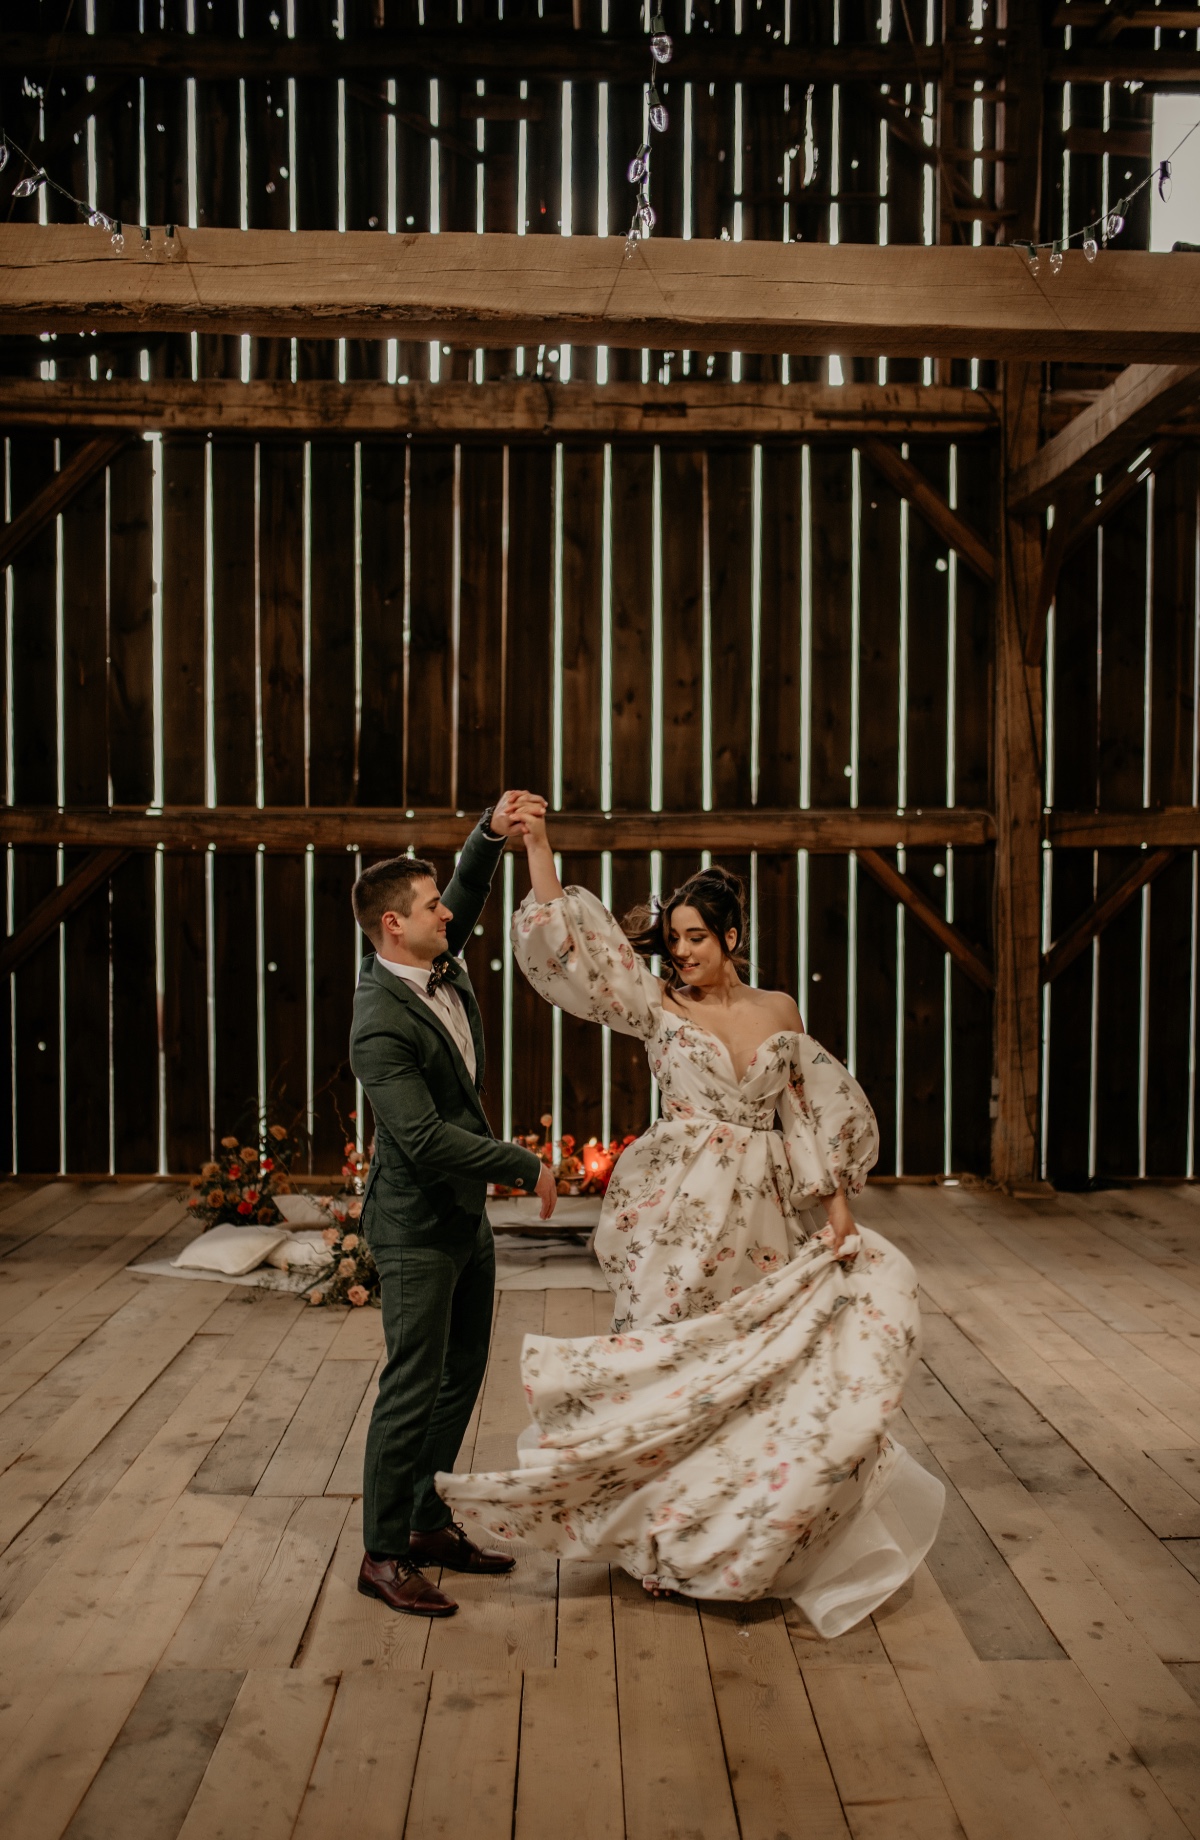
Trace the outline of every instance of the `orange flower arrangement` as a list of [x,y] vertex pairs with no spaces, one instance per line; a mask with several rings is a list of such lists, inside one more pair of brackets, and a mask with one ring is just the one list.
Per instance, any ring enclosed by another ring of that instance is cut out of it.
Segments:
[[[633,1133],[606,1143],[594,1136],[580,1147],[574,1134],[564,1133],[558,1141],[560,1154],[556,1165],[552,1135],[553,1117],[547,1112],[539,1120],[545,1134],[543,1140],[536,1132],[514,1136],[513,1141],[532,1151],[548,1167],[556,1171],[558,1194],[566,1196],[602,1196],[606,1193],[614,1165],[624,1150],[636,1140]],[[527,1192],[495,1184],[493,1192],[498,1196],[522,1196]]]

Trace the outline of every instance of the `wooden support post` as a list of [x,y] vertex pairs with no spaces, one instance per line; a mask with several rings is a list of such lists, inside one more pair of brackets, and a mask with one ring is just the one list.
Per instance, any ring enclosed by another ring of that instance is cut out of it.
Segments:
[[965,523],[947,501],[925,477],[888,442],[869,438],[862,443],[862,449],[876,468],[977,575],[990,585],[996,580],[996,557],[985,541]]
[[1043,975],[1046,982],[1052,981],[1086,949],[1098,935],[1129,903],[1146,886],[1172,861],[1177,852],[1170,847],[1142,853],[1129,868],[1068,930],[1045,956]]
[[10,523],[0,528],[0,569],[5,568],[24,547],[50,522],[60,513],[94,476],[106,466],[126,444],[129,437],[123,434],[98,437],[85,444]]
[[1043,710],[1041,672],[1026,666],[1024,638],[1042,564],[1037,517],[1008,517],[1007,486],[1011,472],[1031,459],[1037,448],[1040,368],[1025,363],[1005,366],[1003,451],[1004,536],[996,612],[994,766],[997,837],[995,881],[995,952],[993,1178],[1006,1185],[1035,1179],[1037,1170],[1040,990],[1042,747]]
[[1132,364],[1088,406],[1033,455],[1011,479],[1009,510],[1023,514],[1043,509],[1073,486],[1087,486],[1096,476],[1128,461],[1176,416],[1200,398],[1200,364]]
[[989,993],[994,987],[994,974],[986,961],[957,929],[945,919],[910,880],[872,848],[856,851],[859,862],[886,891],[905,906],[975,984]]
[[106,881],[129,853],[127,848],[102,848],[90,855],[70,877],[34,908],[25,921],[0,947],[0,977],[7,977],[35,952],[65,918],[83,904],[100,884]]

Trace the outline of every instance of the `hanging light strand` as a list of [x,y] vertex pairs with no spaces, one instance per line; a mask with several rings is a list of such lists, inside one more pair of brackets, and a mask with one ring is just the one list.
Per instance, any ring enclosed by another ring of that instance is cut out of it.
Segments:
[[[625,244],[626,259],[633,255],[639,241],[650,236],[657,218],[650,200],[652,143],[648,138],[640,145],[627,170],[628,182],[636,188],[634,209]],[[648,117],[650,133],[665,133],[670,119],[657,88],[658,70],[669,63],[673,54],[673,41],[667,33],[661,11],[656,11],[650,22],[651,73],[647,88]]]
[[13,188],[12,197],[16,199],[30,198],[43,188],[54,192],[73,206],[91,226],[109,233],[113,246],[119,251],[125,247],[124,231],[120,220],[80,199],[56,180],[4,130],[0,128],[0,171],[4,170],[13,154],[25,164],[26,172]]
[[1089,223],[1059,238],[1038,242],[1024,239],[1014,240],[1010,246],[1024,254],[1034,275],[1040,272],[1043,253],[1048,252],[1050,270],[1054,274],[1060,273],[1067,248],[1078,239],[1085,257],[1090,262],[1094,261],[1101,247],[1105,247],[1122,234],[1130,207],[1149,185],[1156,182],[1159,198],[1165,202],[1170,197],[1172,182],[1172,164],[1179,151],[1200,127],[1199,119],[1184,134],[1168,156],[1157,163],[1140,183]]

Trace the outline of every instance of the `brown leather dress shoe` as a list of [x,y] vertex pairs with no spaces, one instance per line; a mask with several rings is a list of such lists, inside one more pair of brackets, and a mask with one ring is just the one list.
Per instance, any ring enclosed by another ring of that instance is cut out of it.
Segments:
[[356,1587],[361,1594],[379,1599],[394,1611],[412,1615],[443,1617],[455,1614],[459,1606],[424,1577],[413,1560],[399,1560],[392,1558],[374,1560],[365,1552]]
[[411,1532],[410,1537],[410,1559],[418,1565],[435,1565],[458,1572],[498,1574],[510,1572],[517,1563],[513,1555],[475,1545],[457,1522],[431,1532]]

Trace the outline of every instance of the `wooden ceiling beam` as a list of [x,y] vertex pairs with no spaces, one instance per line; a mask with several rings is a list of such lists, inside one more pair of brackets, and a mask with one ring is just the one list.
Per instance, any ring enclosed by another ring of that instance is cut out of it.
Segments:
[[1032,460],[1015,474],[1010,485],[1009,511],[1024,515],[1041,510],[1071,488],[1085,485],[1096,476],[1130,459],[1176,414],[1200,398],[1200,364],[1131,364],[1108,388],[1039,450]]
[[0,525],[0,569],[6,568],[29,542],[56,518],[97,473],[103,470],[129,441],[127,433],[99,436],[88,442],[66,461],[29,503],[7,524]]
[[[547,23],[532,31],[506,25],[490,31],[473,23],[456,30],[372,31],[344,38],[268,36],[233,37],[207,33],[51,34],[0,32],[0,66],[16,71],[223,79],[264,79],[275,75],[333,79],[352,75],[386,77],[416,74],[481,77],[493,72],[530,78],[645,82],[649,59],[647,37],[644,33],[564,31]],[[914,79],[913,53],[907,43],[816,47],[788,46],[764,31],[736,35],[676,34],[673,60],[660,81],[860,82],[906,84]],[[976,78],[1001,69],[1001,54],[990,44],[967,44],[955,47],[955,69]],[[942,47],[921,47],[921,62],[927,81],[941,75]]]
[[[244,37],[164,32],[117,34],[0,32],[0,66],[16,72],[128,77],[194,77],[200,80],[265,79],[278,75],[313,78],[390,77],[415,74],[478,77],[506,74],[530,78],[643,82],[648,65],[644,34],[565,31],[547,24],[534,32],[506,26],[489,31],[471,23],[455,30],[373,31],[344,39],[269,35]],[[765,33],[715,36],[698,33],[676,35],[674,56],[664,81],[818,82],[907,85],[914,77],[913,52],[903,37],[887,44],[814,47],[784,44]],[[1150,88],[1195,87],[1195,53],[1187,50],[1093,46],[1047,49],[1045,71],[1047,82],[1101,83],[1137,79]],[[941,79],[950,55],[955,83],[1003,76],[1006,45],[1000,36],[976,44],[974,32],[950,46],[920,46],[920,66],[925,81]],[[1142,8],[1127,17],[1126,27],[1161,18]],[[1175,8],[1162,16],[1165,29],[1179,25]]]
[[96,850],[32,910],[15,932],[0,941],[0,977],[7,977],[36,952],[67,917],[86,901],[101,884],[106,881],[130,852],[124,847],[104,847]]
[[989,993],[995,988],[994,972],[986,959],[953,924],[947,920],[907,876],[903,875],[875,849],[860,849],[856,856],[864,869],[895,899],[902,904],[949,955],[955,964],[980,988]]
[[493,347],[559,342],[657,348],[826,354],[1053,359],[1133,363],[1152,354],[1171,365],[1200,365],[1200,255],[1106,252],[1095,264],[1070,251],[1059,274],[1033,274],[1022,255],[1001,247],[830,245],[652,238],[626,259],[622,238],[179,229],[177,258],[146,261],[85,226],[0,224],[0,333],[66,331],[239,333],[266,336],[401,338]]
[[3,377],[0,381],[0,427],[111,428],[146,431],[422,434],[512,439],[579,434],[610,438],[779,437],[910,432],[962,438],[986,433],[997,426],[996,399],[988,392],[904,384],[790,385],[685,381],[664,385],[538,381],[413,384],[208,380],[41,380]]
[[1043,957],[1043,977],[1046,982],[1053,981],[1088,948],[1100,933],[1174,858],[1176,851],[1172,848],[1162,848],[1141,854],[1118,879],[1081,915]]
[[996,579],[996,561],[994,551],[951,507],[948,501],[915,466],[886,441],[868,436],[862,443],[863,452],[875,467],[903,497],[908,500],[931,527],[974,573],[991,586]]
[[1053,811],[1046,820],[1046,834],[1055,848],[1101,849],[1114,848],[1155,849],[1163,847],[1193,849],[1200,848],[1200,807],[1167,807],[1162,809],[1122,813]]
[[[159,811],[125,808],[59,810],[42,807],[0,807],[0,841],[23,845],[187,849],[302,851],[310,844],[322,851],[360,848],[376,854],[460,848],[478,818],[474,815],[442,810],[195,807],[169,807]],[[907,812],[866,809],[786,810],[647,812],[564,812],[554,814],[555,845],[572,852],[675,850],[788,851],[799,849],[835,854],[861,848],[980,847],[994,838],[994,824],[988,812],[959,808]]]

